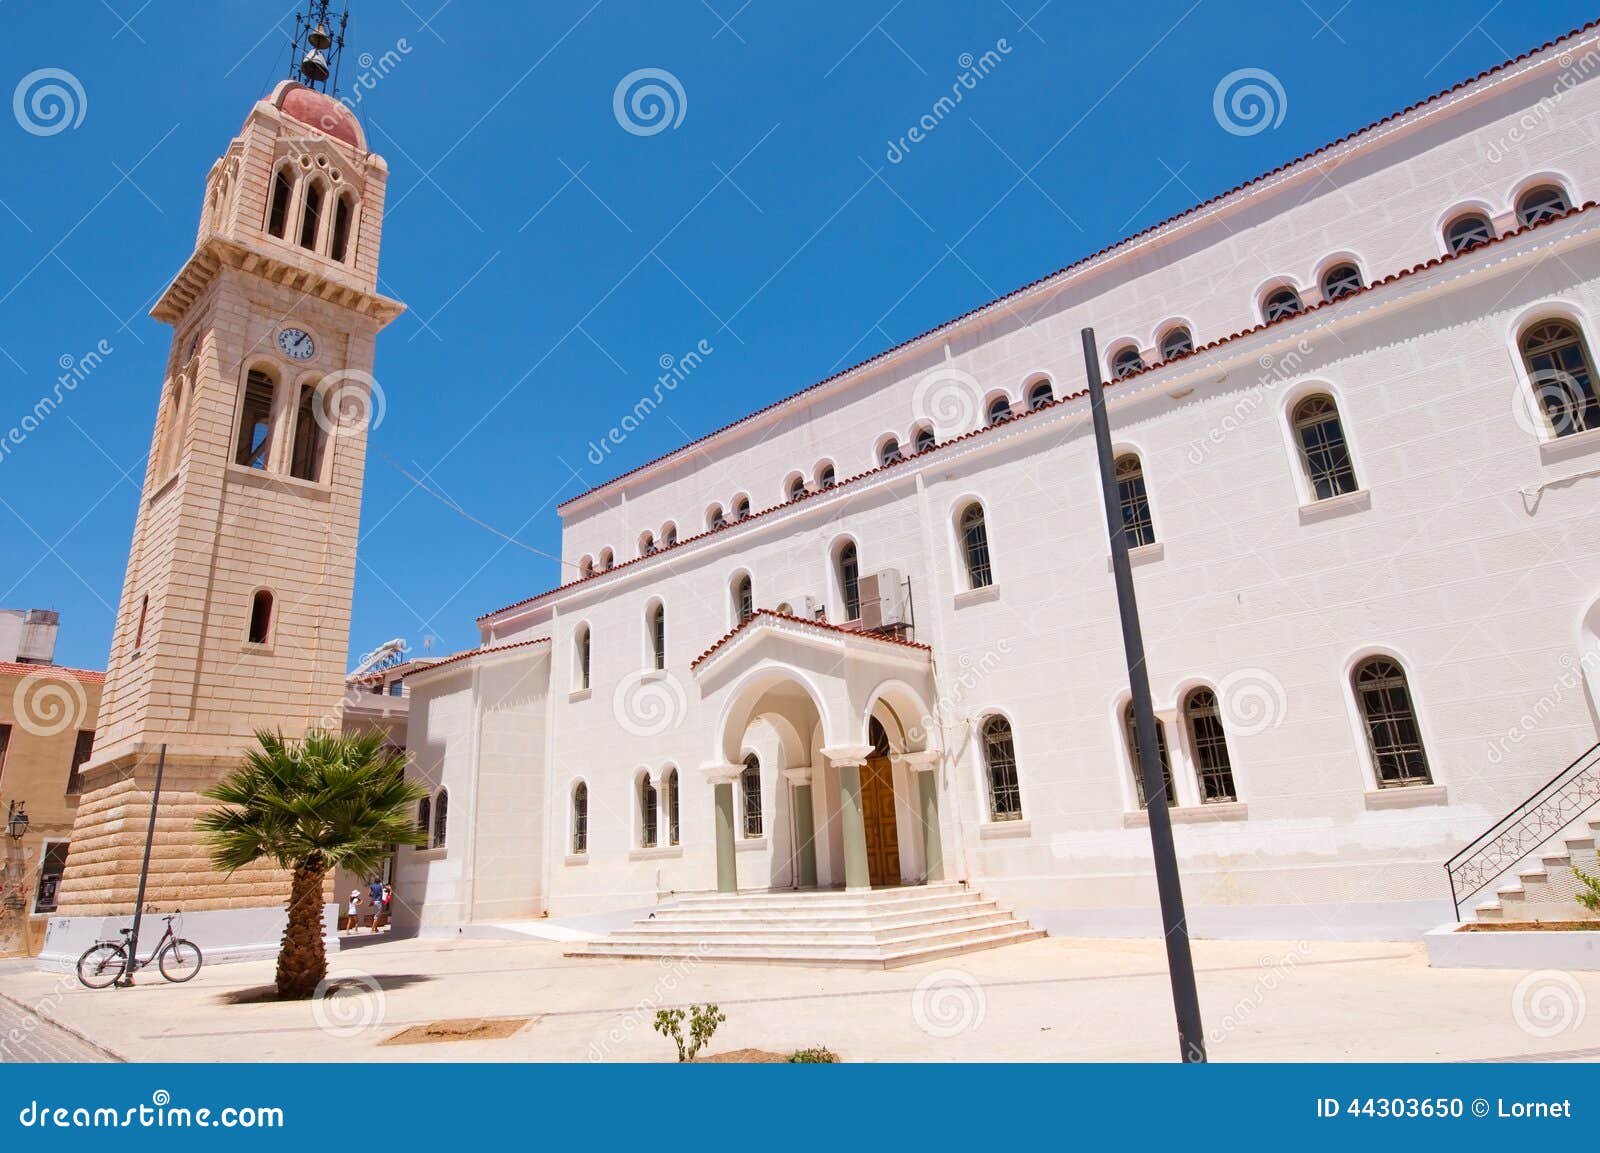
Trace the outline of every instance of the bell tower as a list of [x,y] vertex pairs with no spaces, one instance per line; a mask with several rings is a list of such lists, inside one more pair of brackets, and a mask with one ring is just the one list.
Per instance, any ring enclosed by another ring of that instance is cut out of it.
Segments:
[[83,792],[46,955],[59,956],[100,932],[102,916],[130,914],[135,899],[159,748],[167,749],[146,902],[185,911],[186,933],[210,951],[243,956],[275,948],[282,925],[287,875],[266,867],[241,870],[230,878],[213,871],[193,820],[210,805],[201,794],[235,766],[258,728],[300,737],[309,727],[339,728],[368,429],[385,400],[372,374],[376,336],[404,307],[376,292],[387,165],[368,149],[360,122],[327,88],[336,76],[345,23],[329,20],[326,1],[311,0],[296,29],[300,80],[284,80],[258,104],[207,175],[195,248],[150,313],[174,330],[112,645],[94,757],[83,769]]

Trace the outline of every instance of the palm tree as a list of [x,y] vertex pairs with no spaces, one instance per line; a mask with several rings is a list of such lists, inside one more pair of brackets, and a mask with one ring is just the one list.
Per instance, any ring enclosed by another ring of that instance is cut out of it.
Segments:
[[327,974],[322,919],[324,878],[336,865],[365,876],[378,869],[394,844],[422,844],[424,835],[415,823],[414,807],[425,791],[403,777],[404,755],[386,746],[382,733],[350,735],[313,729],[298,743],[287,742],[282,734],[259,730],[240,767],[204,795],[223,806],[202,814],[196,825],[210,843],[212,864],[226,874],[266,858],[292,873],[287,922],[277,962],[276,983],[280,998],[310,998]]

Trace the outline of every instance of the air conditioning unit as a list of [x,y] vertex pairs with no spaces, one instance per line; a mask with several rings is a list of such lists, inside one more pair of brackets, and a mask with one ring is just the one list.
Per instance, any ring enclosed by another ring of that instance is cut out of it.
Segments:
[[806,612],[806,617],[813,620],[823,619],[826,615],[826,607],[824,601],[810,595],[806,595],[804,601]]
[[908,624],[904,581],[900,571],[893,569],[886,569],[863,576],[860,581],[860,608],[862,629],[873,630],[896,628]]

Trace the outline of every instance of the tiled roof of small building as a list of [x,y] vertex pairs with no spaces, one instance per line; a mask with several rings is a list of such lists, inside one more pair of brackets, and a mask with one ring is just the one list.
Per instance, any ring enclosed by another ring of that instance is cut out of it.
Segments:
[[0,676],[39,676],[60,679],[73,679],[85,684],[103,684],[106,675],[103,671],[72,668],[57,665],[16,662],[0,662]]
[[925,651],[932,651],[928,645],[895,637],[864,631],[822,621],[812,620],[768,609],[758,609],[751,616],[715,642],[689,665],[691,669],[696,668],[748,629],[767,618],[795,624],[848,637],[862,639]]

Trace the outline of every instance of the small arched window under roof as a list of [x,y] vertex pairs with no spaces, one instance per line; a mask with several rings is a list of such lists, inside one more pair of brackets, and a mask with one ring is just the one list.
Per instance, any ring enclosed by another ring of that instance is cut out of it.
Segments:
[[1047,378],[1040,378],[1030,385],[1027,392],[1027,403],[1030,410],[1036,410],[1054,402],[1055,398],[1051,381]]
[[880,444],[878,451],[878,459],[880,467],[884,467],[898,463],[903,459],[903,455],[898,438],[891,435]]
[[1113,378],[1120,379],[1127,377],[1141,370],[1145,367],[1143,360],[1137,347],[1127,346],[1114,353],[1111,364]]
[[1526,226],[1562,215],[1570,210],[1571,203],[1564,189],[1553,183],[1546,183],[1527,190],[1517,200],[1516,213],[1519,223]]
[[1365,286],[1358,265],[1348,261],[1341,261],[1327,268],[1322,277],[1320,285],[1323,298],[1330,301],[1339,299],[1358,291]]
[[937,446],[937,437],[932,426],[925,423],[917,426],[913,434],[914,451],[918,454],[929,451]]
[[1008,397],[1002,394],[991,399],[988,403],[986,411],[987,422],[991,425],[1002,424],[1011,420],[1014,414]]
[[1490,220],[1484,213],[1473,211],[1457,216],[1446,226],[1445,237],[1447,248],[1452,255],[1458,255],[1472,250],[1494,239],[1494,229]]
[[1303,311],[1303,303],[1297,290],[1289,286],[1283,286],[1269,292],[1264,298],[1262,304],[1262,312],[1265,320],[1269,322],[1296,315]]
[[1164,333],[1160,342],[1160,352],[1163,360],[1171,360],[1193,352],[1194,346],[1192,334],[1188,327],[1181,325],[1175,325]]

